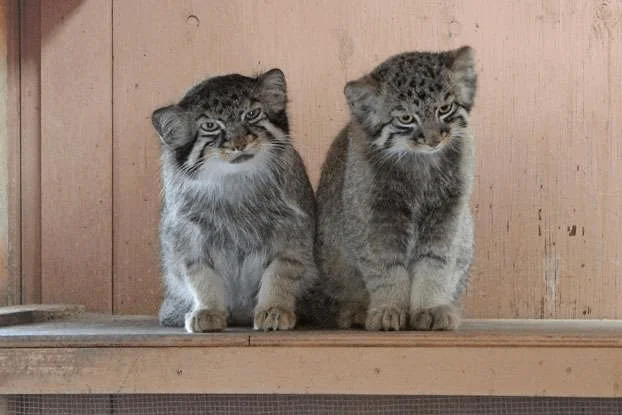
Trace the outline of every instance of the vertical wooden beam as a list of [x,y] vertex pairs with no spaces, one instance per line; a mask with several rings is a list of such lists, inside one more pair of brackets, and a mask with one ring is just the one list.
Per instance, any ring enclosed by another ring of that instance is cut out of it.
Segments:
[[21,0],[21,27],[20,31],[21,43],[21,179],[21,240],[22,272],[21,291],[23,303],[41,303],[41,110],[41,12],[40,0]]
[[66,302],[85,304],[89,310],[109,313],[112,309],[112,78],[112,38],[111,0],[63,0],[41,2],[41,190],[41,225],[42,299],[43,303]]
[[[19,94],[19,0],[0,0],[0,306],[20,303],[20,232],[19,228],[20,218],[20,169]],[[0,414],[8,413],[8,398],[0,396]]]
[[0,305],[19,304],[21,295],[20,288],[20,165],[19,97],[20,93],[19,76],[19,0],[1,0],[0,5]]

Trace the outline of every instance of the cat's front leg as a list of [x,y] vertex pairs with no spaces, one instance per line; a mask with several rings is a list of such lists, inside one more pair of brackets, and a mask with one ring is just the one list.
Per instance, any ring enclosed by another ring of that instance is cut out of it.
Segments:
[[399,330],[405,328],[407,321],[407,316],[409,292],[410,280],[407,272],[403,265],[398,264],[384,266],[379,268],[376,266],[368,267],[363,273],[363,275],[369,295],[369,306],[365,323],[366,330],[374,331],[377,330]]
[[287,330],[295,327],[297,317],[295,312],[296,298],[300,288],[305,270],[303,263],[295,259],[284,257],[276,257],[265,270],[262,277],[257,299],[257,305],[254,311],[254,329],[267,331],[272,330]]
[[227,310],[225,302],[225,291],[224,282],[221,276],[211,267],[205,264],[193,264],[186,267],[185,275],[187,287],[191,294],[193,299],[193,309],[185,315],[185,328],[188,333],[195,333],[224,330],[227,326]]
[[456,273],[452,258],[439,254],[429,253],[422,256],[414,263],[412,272],[413,278],[411,288],[410,327],[416,330],[452,330],[458,327],[460,320],[459,314],[454,302],[454,295],[459,277]]
[[409,215],[406,208],[389,211],[383,208],[384,200],[378,201],[369,224],[370,229],[366,236],[366,244],[357,251],[353,251],[357,256],[358,270],[362,277],[369,295],[369,303],[365,325],[366,330],[399,330],[406,327],[410,288],[410,279],[405,266],[407,242],[411,236],[409,227],[404,224],[408,223]]

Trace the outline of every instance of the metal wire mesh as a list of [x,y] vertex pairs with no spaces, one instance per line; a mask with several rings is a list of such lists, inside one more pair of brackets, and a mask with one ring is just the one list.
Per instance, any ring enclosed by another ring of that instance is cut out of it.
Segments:
[[[142,415],[193,415],[197,414],[224,415],[242,414],[275,415],[294,414],[298,415],[351,414],[385,414],[389,415],[408,414],[441,415],[447,414],[472,415],[500,414],[523,415],[545,414],[550,415],[577,415],[622,414],[622,399],[572,398],[508,397],[417,396],[365,396],[343,395],[197,395],[165,394],[161,395],[12,395],[5,397],[5,412],[10,415],[68,415],[86,414],[90,415],[111,414]],[[4,411],[0,404],[0,414]]]

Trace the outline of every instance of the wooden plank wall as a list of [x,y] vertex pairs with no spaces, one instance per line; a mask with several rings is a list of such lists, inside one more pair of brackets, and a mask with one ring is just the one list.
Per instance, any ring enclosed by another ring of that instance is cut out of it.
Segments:
[[68,301],[85,304],[93,311],[112,312],[112,43],[112,29],[111,0],[70,1],[42,1],[41,6],[41,213],[42,302],[49,303]]
[[278,66],[287,73],[293,134],[315,184],[328,144],[348,118],[342,90],[346,80],[356,78],[392,54],[406,50],[454,48],[468,43],[476,49],[480,84],[473,117],[478,141],[478,173],[473,205],[476,217],[477,258],[464,306],[469,317],[574,318],[622,318],[622,282],[621,228],[622,170],[617,165],[622,157],[622,0],[574,0],[487,1],[483,0],[374,1],[368,0],[293,2],[286,0],[248,1],[63,0],[41,2],[41,165],[42,301],[83,302],[94,310],[122,313],[155,313],[159,300],[157,224],[159,213],[159,147],[149,120],[154,108],[177,101],[188,87],[207,76],[235,72],[248,74]]

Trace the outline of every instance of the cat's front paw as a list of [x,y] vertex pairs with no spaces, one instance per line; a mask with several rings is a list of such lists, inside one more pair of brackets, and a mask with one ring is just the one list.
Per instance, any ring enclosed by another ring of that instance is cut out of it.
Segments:
[[382,308],[370,309],[367,314],[365,325],[365,329],[369,331],[386,330],[384,331],[393,330],[399,330],[405,327],[407,322],[407,314],[405,310],[394,307],[384,307]]
[[221,331],[227,327],[227,316],[225,312],[203,309],[199,309],[186,314],[185,319],[185,328],[188,333],[196,333],[217,331]]
[[254,329],[266,331],[275,330],[285,330],[294,329],[296,322],[296,316],[294,312],[280,307],[270,307],[258,309],[255,311],[254,324]]
[[442,305],[427,309],[419,310],[411,313],[410,326],[415,330],[454,330],[459,326],[460,320],[458,313],[454,307],[450,305]]

